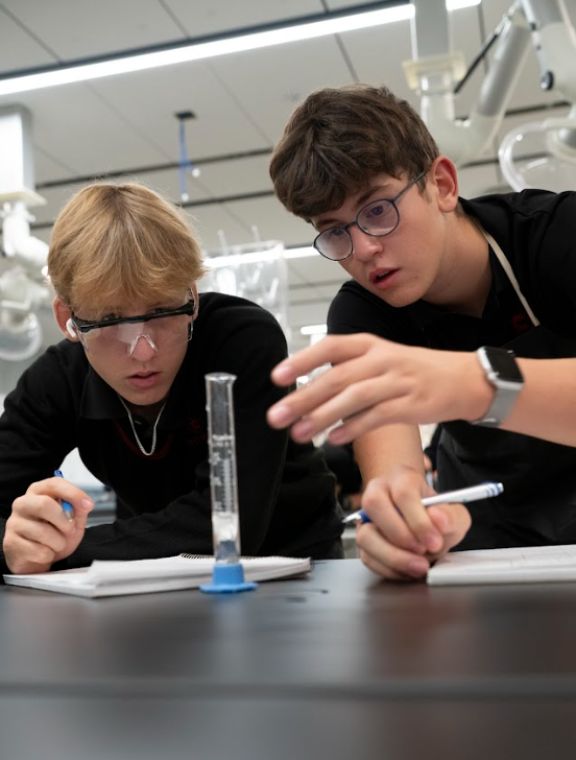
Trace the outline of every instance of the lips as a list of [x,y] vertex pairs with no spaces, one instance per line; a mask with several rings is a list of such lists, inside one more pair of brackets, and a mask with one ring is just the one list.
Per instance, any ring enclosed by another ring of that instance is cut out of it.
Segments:
[[372,271],[369,275],[369,279],[371,284],[377,286],[381,286],[387,283],[395,273],[399,271],[397,268],[380,268]]
[[134,373],[128,377],[128,381],[134,386],[140,388],[147,388],[154,385],[157,381],[160,376],[160,372],[142,372],[140,373]]

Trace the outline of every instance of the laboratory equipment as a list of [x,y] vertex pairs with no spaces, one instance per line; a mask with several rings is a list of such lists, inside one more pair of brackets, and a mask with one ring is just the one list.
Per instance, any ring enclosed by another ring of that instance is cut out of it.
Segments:
[[[413,59],[403,64],[409,86],[420,95],[420,109],[422,117],[439,146],[441,152],[447,154],[458,166],[468,163],[484,154],[499,136],[508,103],[514,91],[526,57],[532,46],[540,68],[540,85],[543,91],[554,91],[565,98],[571,109],[564,119],[550,119],[517,127],[505,138],[499,153],[499,161],[505,178],[515,190],[538,186],[553,190],[573,189],[574,165],[576,161],[576,33],[568,8],[574,4],[565,0],[515,0],[503,17],[487,43],[466,72],[463,54],[452,49],[445,0],[413,0],[415,11],[412,24]],[[455,97],[492,47],[493,57],[469,116],[463,120],[455,117]],[[513,146],[528,136],[530,144],[524,143],[525,158],[512,155]]]
[[276,241],[258,241],[252,243],[233,246],[222,245],[220,252],[211,252],[206,261],[207,271],[202,280],[202,289],[214,291],[245,298],[261,306],[272,313],[285,332],[289,335],[288,306],[288,272],[283,243]]
[[233,395],[233,385],[237,377],[228,373],[219,372],[205,375],[209,439],[210,479],[214,557],[214,565],[212,583],[201,586],[201,590],[212,593],[235,592],[254,589],[257,584],[245,582],[241,561],[238,496],[237,483]]
[[28,212],[28,207],[42,205],[46,201],[34,191],[33,153],[30,112],[22,106],[8,106],[0,108],[0,222],[2,237],[0,256],[0,361],[20,362],[33,358],[41,348],[43,341],[42,327],[36,312],[40,307],[48,307],[52,299],[43,271],[47,260],[48,244],[30,234],[30,224],[35,218]]

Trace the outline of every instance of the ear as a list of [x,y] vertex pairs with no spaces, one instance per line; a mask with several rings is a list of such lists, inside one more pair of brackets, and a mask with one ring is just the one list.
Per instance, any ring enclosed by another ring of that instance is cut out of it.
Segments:
[[194,282],[189,289],[191,293],[195,306],[195,312],[194,310],[193,320],[195,320],[198,315],[199,309],[199,296],[197,286]]
[[53,302],[53,313],[59,328],[67,339],[71,341],[78,341],[78,338],[71,324],[72,310],[58,297],[56,297]]
[[439,209],[443,212],[450,212],[455,210],[458,204],[458,181],[457,170],[453,162],[445,156],[439,156],[433,163],[428,174],[429,184],[435,188],[435,196]]

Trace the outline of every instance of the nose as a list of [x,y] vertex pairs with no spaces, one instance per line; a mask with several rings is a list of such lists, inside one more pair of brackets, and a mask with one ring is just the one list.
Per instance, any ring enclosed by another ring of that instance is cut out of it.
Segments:
[[361,261],[370,259],[375,254],[381,252],[381,242],[379,237],[369,235],[360,229],[355,222],[348,230],[352,240],[353,246],[353,257]]
[[128,352],[131,357],[139,361],[143,362],[147,361],[154,356],[158,349],[151,336],[146,333],[141,333],[129,345]]

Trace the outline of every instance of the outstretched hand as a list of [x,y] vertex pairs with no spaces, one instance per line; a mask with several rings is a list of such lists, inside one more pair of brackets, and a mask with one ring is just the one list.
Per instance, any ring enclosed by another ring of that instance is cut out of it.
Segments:
[[329,336],[283,361],[272,372],[271,378],[278,386],[289,386],[299,378],[328,363],[333,366],[270,408],[267,417],[269,424],[276,428],[290,427],[293,439],[299,442],[311,440],[314,436],[341,421],[341,425],[330,432],[329,439],[334,444],[346,443],[369,431],[385,424],[398,423],[421,424],[458,419],[475,419],[481,417],[490,404],[492,392],[474,353],[440,351],[400,345],[366,333],[342,336]]

